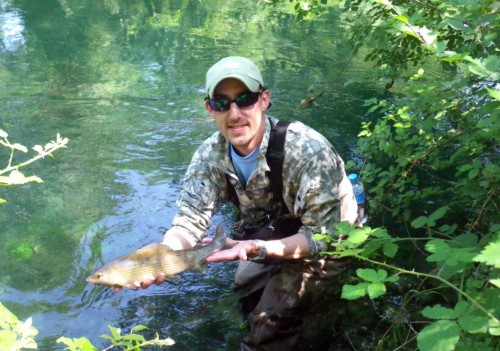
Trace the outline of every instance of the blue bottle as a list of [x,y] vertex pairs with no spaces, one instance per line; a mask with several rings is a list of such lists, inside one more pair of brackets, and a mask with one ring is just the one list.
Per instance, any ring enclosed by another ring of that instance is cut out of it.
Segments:
[[366,205],[366,198],[363,184],[359,180],[358,174],[352,173],[348,175],[348,177],[353,187],[354,194],[358,205],[358,224],[361,226],[368,221],[368,216],[365,205]]

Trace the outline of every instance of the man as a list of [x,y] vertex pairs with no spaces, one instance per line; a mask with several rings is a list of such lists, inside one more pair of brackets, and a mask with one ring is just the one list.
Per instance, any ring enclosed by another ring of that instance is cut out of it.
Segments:
[[[240,217],[235,235],[240,239],[232,248],[215,253],[207,258],[208,262],[241,260],[235,278],[236,287],[242,294],[242,311],[246,313],[250,332],[241,344],[241,350],[293,350],[300,335],[303,316],[316,306],[325,291],[345,268],[345,261],[321,258],[320,253],[327,249],[326,242],[314,240],[314,233],[334,233],[336,224],[344,219],[353,224],[358,213],[351,185],[345,173],[343,161],[324,137],[300,122],[291,123],[286,134],[282,172],[282,198],[273,194],[266,155],[272,127],[278,122],[265,116],[272,96],[265,86],[261,73],[252,61],[246,58],[233,56],[222,59],[208,70],[206,78],[207,95],[205,106],[218,128],[217,132],[205,141],[195,153],[186,174],[177,203],[179,211],[173,220],[173,225],[165,234],[163,243],[175,250],[189,248],[200,242],[211,224],[211,217],[220,203],[232,200],[238,208]],[[152,282],[161,283],[165,277],[161,275],[137,286],[148,287]],[[253,240],[256,232],[261,234],[262,240]]]

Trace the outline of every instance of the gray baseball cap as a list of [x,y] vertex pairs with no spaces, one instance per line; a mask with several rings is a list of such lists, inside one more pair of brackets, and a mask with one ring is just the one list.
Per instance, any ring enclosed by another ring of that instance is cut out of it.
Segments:
[[259,92],[259,86],[264,87],[263,79],[259,70],[255,64],[250,59],[238,56],[231,56],[222,59],[216,63],[207,71],[206,78],[206,89],[209,97],[213,99],[213,94],[216,87],[222,80],[229,78],[234,78],[239,80],[246,85],[251,92]]

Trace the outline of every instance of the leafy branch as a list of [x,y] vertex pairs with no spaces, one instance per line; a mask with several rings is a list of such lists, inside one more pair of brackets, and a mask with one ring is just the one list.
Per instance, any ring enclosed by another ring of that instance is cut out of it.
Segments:
[[[146,330],[148,328],[144,326],[140,325],[132,328],[129,334],[121,335],[121,329],[110,326],[107,327],[110,329],[110,335],[105,334],[100,337],[110,341],[111,345],[101,350],[104,351],[108,351],[118,347],[123,351],[138,351],[147,346],[171,346],[176,343],[170,338],[160,339],[157,333],[155,339],[147,340],[141,335],[134,332]],[[65,344],[67,346],[66,350],[75,351],[98,351],[87,338],[72,339],[65,337],[60,337],[56,342]]]
[[[500,260],[497,254],[500,247],[500,238],[497,226],[491,229],[490,241],[480,248],[474,235],[467,233],[448,239],[436,239],[431,236],[424,238],[411,238],[412,241],[426,240],[425,249],[431,254],[426,257],[427,262],[436,263],[441,267],[439,274],[435,274],[402,268],[386,260],[395,257],[399,248],[398,244],[409,239],[391,237],[384,228],[357,228],[344,222],[337,225],[337,233],[341,240],[336,240],[329,235],[316,234],[316,238],[326,240],[334,250],[327,253],[339,257],[350,257],[383,269],[357,268],[356,275],[362,281],[355,285],[345,284],[342,289],[342,298],[352,300],[368,295],[372,300],[386,294],[386,283],[397,283],[401,274],[435,280],[458,294],[455,308],[445,307],[439,304],[422,309],[421,314],[434,321],[420,331],[417,336],[417,342],[420,350],[452,350],[461,338],[468,334],[488,333],[493,336],[500,336],[500,321],[496,314],[496,300],[490,302],[485,296],[488,289],[484,288],[482,293],[475,288],[471,289],[470,280],[466,287],[461,279],[458,285],[449,279],[455,274],[467,271],[467,267],[473,263],[483,264],[493,269],[500,268]],[[445,214],[449,207],[444,206],[427,217],[422,215],[411,223],[413,228],[432,228]],[[500,280],[491,278],[489,286],[494,290],[500,287]],[[436,334],[440,335],[440,340],[446,344],[445,348],[436,345]],[[385,257],[383,261],[375,258],[380,248]],[[395,275],[389,275],[387,270],[395,272]],[[487,283],[481,286],[488,287]]]
[[[0,169],[0,186],[17,185],[26,184],[24,183],[32,182],[43,183],[42,179],[36,176],[29,176],[27,177],[18,170],[21,168],[27,166],[47,156],[52,156],[53,152],[61,148],[65,148],[69,141],[69,138],[62,138],[58,133],[55,141],[51,141],[44,146],[36,145],[32,149],[39,154],[27,160],[16,165],[13,165],[14,154],[16,150],[24,153],[28,153],[28,148],[25,146],[18,143],[11,143],[8,139],[8,133],[0,129],[0,145],[10,149],[10,154],[8,162],[4,169]],[[0,199],[0,204],[6,201],[1,199]],[[8,172],[9,176],[2,176]]]

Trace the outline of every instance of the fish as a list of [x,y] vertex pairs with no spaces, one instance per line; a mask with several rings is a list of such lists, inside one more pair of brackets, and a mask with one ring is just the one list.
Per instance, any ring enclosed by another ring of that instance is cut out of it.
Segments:
[[213,240],[208,244],[203,246],[199,245],[187,249],[179,250],[173,250],[164,244],[158,243],[147,245],[130,254],[120,257],[109,262],[96,270],[86,278],[87,282],[95,285],[112,286],[119,286],[123,287],[134,288],[133,282],[142,282],[151,277],[157,277],[159,273],[165,274],[167,278],[171,278],[178,274],[189,270],[192,271],[203,272],[207,265],[206,257],[225,248],[230,240],[226,236],[221,224],[218,224]]

